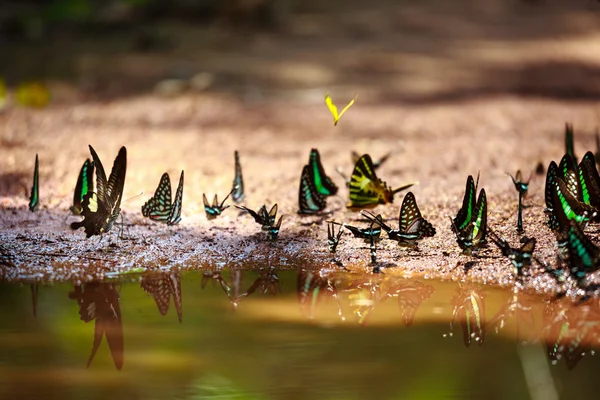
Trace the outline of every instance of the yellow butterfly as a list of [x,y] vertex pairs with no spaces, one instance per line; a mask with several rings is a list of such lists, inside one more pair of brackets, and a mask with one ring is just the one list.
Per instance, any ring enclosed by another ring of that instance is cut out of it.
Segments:
[[31,81],[33,82],[24,82],[18,85],[15,91],[15,98],[17,103],[21,106],[35,108],[43,108],[50,102],[51,96],[49,89],[41,82]]
[[336,106],[331,98],[327,92],[325,95],[325,102],[329,110],[333,116],[334,118],[334,126],[336,126],[339,120],[342,116],[354,103],[357,97],[356,97],[350,101],[346,107],[338,114],[338,110]]

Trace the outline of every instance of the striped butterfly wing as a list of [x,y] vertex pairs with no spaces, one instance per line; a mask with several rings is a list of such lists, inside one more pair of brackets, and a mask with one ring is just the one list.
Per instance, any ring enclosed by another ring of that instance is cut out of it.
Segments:
[[547,170],[545,185],[545,197],[547,220],[547,224],[551,230],[555,231],[559,229],[559,222],[557,218],[557,212],[556,208],[559,204],[554,197],[556,191],[555,187],[557,183],[558,177],[558,168],[557,164],[552,160]]
[[436,232],[435,228],[427,221],[423,218],[416,202],[416,198],[412,192],[408,192],[404,198],[401,208],[399,220],[399,229],[401,233],[407,233],[416,234],[420,237],[433,237]]
[[90,144],[89,147],[90,151],[94,163],[96,175],[96,190],[97,196],[100,201],[105,202],[107,198],[107,191],[108,183],[105,171],[101,162],[96,152]]
[[576,199],[581,201],[583,199],[582,195],[582,190],[579,177],[578,167],[575,160],[571,154],[565,154],[561,160],[558,168],[560,175],[564,181],[567,188]]
[[338,192],[338,188],[333,182],[326,174],[322,165],[320,157],[318,150],[313,148],[310,153],[309,160],[309,164],[311,171],[311,177],[314,183],[314,185],[319,194],[325,196],[329,196],[334,195]]
[[298,214],[316,214],[326,208],[326,201],[325,197],[322,197],[315,186],[314,182],[311,175],[314,175],[308,165],[305,165],[302,171],[299,189],[299,198],[298,202],[299,206]]
[[388,202],[389,194],[386,187],[380,179],[376,176],[371,157],[365,153],[357,162],[352,173],[349,186],[349,192],[350,202],[347,207],[352,207],[371,206]]
[[168,216],[167,225],[173,225],[177,224],[181,221],[182,203],[183,192],[184,180],[184,171],[182,170],[175,197],[173,204],[172,203],[170,212]]
[[39,166],[38,153],[36,155],[33,178],[33,182],[30,194],[29,211],[34,212],[39,209]]
[[157,276],[150,275],[142,277],[141,284],[142,289],[147,293],[152,296],[156,304],[160,314],[163,316],[167,315],[170,305],[170,300],[172,292],[172,286],[170,278],[172,276],[165,274],[161,274]]
[[579,165],[579,175],[582,192],[582,199],[584,203],[593,206],[597,208],[600,207],[600,176],[597,169],[593,153],[587,151]]
[[71,208],[72,213],[76,215],[82,215],[83,211],[82,204],[84,197],[88,192],[94,192],[93,180],[94,168],[94,163],[88,159],[86,159],[81,168],[78,177],[74,193],[73,204]]
[[153,220],[166,223],[169,219],[172,207],[171,202],[171,183],[168,173],[164,173],[155,192],[153,197],[146,202],[142,207],[142,213],[144,217],[148,217]]
[[416,280],[415,282],[409,283],[403,286],[400,290],[396,291],[399,308],[406,327],[412,325],[418,307],[426,300],[431,297],[434,291],[433,286],[425,284]]
[[235,203],[239,203],[245,198],[244,187],[241,164],[239,158],[239,154],[237,150],[234,152],[235,162],[235,174],[233,182],[233,190],[232,197]]
[[[595,214],[595,209],[576,199],[568,189],[566,184],[562,179],[558,178],[555,184],[555,190],[557,202],[554,207],[555,214],[559,220],[559,225],[561,222],[561,217],[558,213],[562,211],[568,220],[573,220],[579,223],[584,223],[589,221]],[[563,219],[561,229],[568,229],[568,224],[565,224]]]
[[569,256],[569,267],[571,272],[577,279],[581,279],[585,278],[586,274],[596,271],[600,268],[600,250],[582,231],[578,224],[572,222],[567,233],[567,244]]
[[460,231],[463,231],[473,220],[474,210],[476,205],[475,200],[475,185],[473,177],[470,174],[467,179],[465,193],[463,199],[462,206],[453,221],[454,226]]
[[473,238],[477,244],[486,242],[487,230],[487,199],[485,190],[481,188],[479,195],[476,206],[476,211],[473,222],[474,229],[473,232]]
[[120,205],[123,193],[126,174],[127,160],[127,154],[125,146],[121,147],[117,156],[114,161],[109,178],[107,186],[107,196],[106,201],[112,215],[120,213]]

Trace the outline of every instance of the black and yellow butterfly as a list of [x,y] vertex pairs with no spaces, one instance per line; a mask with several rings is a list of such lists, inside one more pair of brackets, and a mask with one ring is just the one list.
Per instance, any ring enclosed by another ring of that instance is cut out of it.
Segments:
[[[391,152],[388,152],[378,160],[377,161],[373,161],[373,169],[377,169],[391,156]],[[356,164],[360,158],[360,154],[352,150],[351,155],[351,159],[353,164]]]
[[241,202],[245,198],[244,187],[241,164],[239,158],[239,154],[237,150],[234,152],[235,164],[235,174],[232,187],[232,199],[237,203]]
[[29,211],[34,212],[39,209],[39,167],[38,154],[36,154],[35,164],[33,178],[33,182],[30,194]]
[[94,163],[88,159],[87,159],[82,166],[80,171],[78,177],[74,193],[73,204],[70,208],[71,212],[76,215],[82,215],[83,211],[82,203],[85,196],[88,192],[93,192],[94,190],[93,178],[94,170]]
[[142,215],[149,218],[154,221],[165,223],[168,225],[175,225],[181,221],[182,201],[184,181],[184,171],[182,171],[176,193],[175,200],[171,203],[172,196],[171,191],[171,183],[168,173],[163,174],[153,197],[148,200],[142,207]]
[[141,279],[141,285],[142,289],[153,297],[157,305],[160,314],[164,316],[167,314],[170,306],[170,298],[173,297],[173,301],[175,306],[179,322],[182,323],[182,300],[180,276],[176,273],[172,273],[170,274],[162,274],[152,275],[154,274],[143,275]]
[[350,201],[347,208],[370,207],[380,204],[392,203],[395,194],[414,185],[414,182],[392,190],[387,184],[376,176],[375,169],[371,158],[368,154],[364,154],[356,163],[350,179],[349,188],[349,193]]
[[327,203],[325,197],[320,194],[314,183],[314,170],[309,165],[305,165],[302,171],[299,189],[299,198],[298,202],[299,206],[298,214],[317,214],[326,208]]
[[466,185],[462,206],[454,219],[451,219],[451,227],[456,236],[458,244],[463,251],[468,253],[478,248],[486,242],[487,228],[487,200],[485,190],[481,189],[476,203],[475,200],[476,186],[474,182],[473,177],[469,175]]
[[84,197],[82,204],[84,220],[77,222],[71,223],[71,228],[75,230],[84,227],[88,238],[94,235],[101,235],[109,231],[120,214],[120,205],[122,197],[126,173],[127,161],[127,152],[125,146],[121,148],[114,162],[109,179],[107,180],[103,166],[98,156],[93,148],[89,146],[96,171],[96,178],[97,192],[88,192]]
[[409,192],[405,197],[402,204],[399,216],[399,229],[393,229],[382,221],[382,219],[378,219],[370,212],[363,210],[361,214],[375,224],[378,224],[388,235],[389,239],[396,241],[402,246],[412,247],[416,246],[417,241],[425,237],[432,237],[436,234],[436,230],[428,221],[423,218],[417,205],[415,197],[413,193]]
[[322,165],[320,157],[318,150],[313,148],[310,153],[308,166],[310,167],[311,177],[318,192],[320,194],[323,196],[330,196],[334,195],[338,192],[338,188],[333,182],[326,174]]
[[491,240],[501,251],[503,255],[509,259],[513,266],[515,275],[521,277],[523,274],[523,267],[531,267],[532,258],[536,243],[536,239],[524,237],[521,239],[522,245],[520,248],[512,248],[506,240],[500,237],[490,229]]
[[205,194],[203,192],[203,200],[206,216],[208,220],[212,220],[219,216],[226,209],[230,207],[230,205],[223,205],[228,200],[229,196],[233,194],[236,188],[234,187],[230,193],[225,197],[221,203],[218,202],[217,194],[214,196],[212,204],[209,203],[207,199]]
[[330,221],[327,226],[328,230],[328,244],[329,252],[333,254],[335,254],[338,245],[340,240],[343,233],[344,226],[342,225],[336,235],[335,230],[335,225],[336,225],[335,221]]
[[123,364],[123,355],[124,351],[123,330],[119,299],[119,294],[112,283],[94,282],[74,287],[74,291],[69,293],[69,298],[78,301],[80,319],[86,323],[95,320],[93,345],[91,353],[87,363],[88,369],[101,343],[103,335],[105,335],[112,358],[116,368],[121,371]]

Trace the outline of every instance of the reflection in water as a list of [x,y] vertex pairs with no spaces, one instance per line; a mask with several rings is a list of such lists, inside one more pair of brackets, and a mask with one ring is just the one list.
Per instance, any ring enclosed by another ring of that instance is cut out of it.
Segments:
[[170,306],[170,300],[172,295],[179,322],[182,323],[182,300],[180,276],[179,273],[172,273],[170,274],[147,274],[142,276],[141,281],[141,285],[142,289],[153,297],[157,305],[159,311],[162,316],[166,316]]
[[276,269],[272,267],[267,267],[269,268],[264,268],[259,271],[259,276],[247,290],[235,299],[237,300],[241,300],[251,295],[256,291],[262,294],[268,294],[274,296],[280,293],[281,291],[280,281],[279,280]]
[[456,295],[450,300],[453,307],[453,313],[452,320],[450,324],[450,332],[452,332],[455,320],[459,318],[463,333],[463,340],[466,347],[469,347],[474,339],[480,346],[484,344],[485,334],[485,298],[483,290],[473,285],[459,285],[456,291]]
[[37,283],[34,283],[30,285],[31,294],[32,298],[32,306],[33,314],[34,318],[37,318],[38,297],[38,287]]
[[317,307],[323,298],[331,297],[336,300],[338,308],[338,314],[343,321],[345,321],[335,283],[332,279],[321,276],[319,271],[307,271],[303,269],[298,272],[297,287],[298,301],[300,305],[300,309],[304,317],[310,319],[314,319]]
[[564,358],[567,368],[571,369],[576,366],[586,353],[589,353],[593,346],[597,346],[599,342],[600,314],[598,308],[598,304],[584,304],[574,307],[569,303],[565,301],[553,301],[548,303],[544,310],[545,336],[549,358],[555,363]]
[[69,298],[77,301],[79,308],[80,319],[87,323],[95,319],[93,347],[86,366],[89,367],[100,345],[104,333],[116,368],[120,370],[123,365],[123,354],[124,350],[123,335],[123,331],[119,301],[119,296],[113,283],[92,282],[83,285],[75,286],[73,291],[69,293]]
[[[520,293],[514,293],[509,298],[508,302],[501,309],[492,319],[489,324],[491,327],[495,328],[497,333],[507,325],[509,319],[515,318],[514,319],[516,326],[516,336],[517,340],[524,340],[524,342],[531,342],[535,340],[534,334],[535,332],[535,319],[532,304],[533,300]],[[521,334],[522,330],[531,334],[527,339],[521,339]]]

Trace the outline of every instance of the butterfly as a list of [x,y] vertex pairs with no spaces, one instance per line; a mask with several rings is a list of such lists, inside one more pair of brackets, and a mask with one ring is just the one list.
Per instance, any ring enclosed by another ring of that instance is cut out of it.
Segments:
[[121,371],[123,364],[123,355],[124,351],[123,330],[119,300],[119,294],[112,283],[93,282],[78,286],[75,286],[74,291],[69,293],[69,298],[77,301],[79,308],[80,319],[86,323],[95,320],[93,347],[87,365],[88,369],[101,343],[103,335],[106,335],[108,346],[116,368]]
[[71,212],[76,215],[82,215],[83,211],[83,205],[82,207],[83,200],[86,194],[94,191],[93,179],[94,169],[94,163],[88,159],[87,159],[82,166],[80,171],[78,177],[74,193],[73,204],[70,208]]
[[450,324],[450,331],[452,331],[457,316],[459,317],[463,333],[463,339],[465,347],[469,347],[474,339],[481,346],[484,342],[486,330],[485,311],[485,305],[483,293],[474,288],[459,286],[456,296],[451,300],[453,307],[453,313],[452,320]]
[[594,208],[576,199],[568,189],[564,181],[560,178],[556,178],[552,192],[552,212],[556,221],[555,226],[556,230],[565,231],[569,226],[569,220],[573,220],[580,224],[585,224],[597,215],[597,210]]
[[350,101],[342,111],[338,115],[338,110],[336,106],[331,98],[327,92],[325,95],[325,102],[334,119],[334,126],[336,126],[337,125],[339,120],[342,116],[354,103],[356,99],[356,97]]
[[[554,199],[555,185],[558,179],[558,168],[557,164],[553,161],[551,161],[548,167],[546,175],[545,188],[545,201],[546,207],[544,211],[547,217],[547,221],[546,223],[551,230],[555,231],[559,229],[558,223],[554,209],[555,205]],[[561,206],[558,203],[557,206]]]
[[583,202],[596,208],[600,208],[600,176],[597,169],[594,156],[592,152],[588,151],[584,156],[578,166],[580,185],[581,183],[582,200]]
[[567,188],[577,200],[583,200],[581,182],[579,176],[578,166],[574,158],[570,154],[565,154],[561,160],[558,166],[558,176],[563,179],[565,183]]
[[[380,226],[375,226],[372,222],[368,228],[359,228],[349,225],[345,223],[341,224],[334,221],[327,221],[330,223],[335,225],[339,225],[347,229],[352,233],[354,237],[362,239],[369,244],[372,236],[375,241],[380,240],[381,228]],[[381,215],[377,215],[375,218],[382,221]]]
[[326,198],[319,193],[313,179],[314,171],[307,165],[305,165],[302,171],[299,189],[299,201],[298,199],[299,207],[298,214],[317,214],[326,208]]
[[120,213],[120,205],[122,197],[126,173],[127,161],[127,153],[125,147],[121,147],[113,165],[109,179],[107,180],[103,166],[97,154],[93,148],[89,146],[96,171],[96,176],[97,192],[88,192],[84,197],[82,204],[84,220],[77,222],[71,223],[71,228],[75,230],[84,227],[88,238],[94,235],[101,235],[109,231]]
[[168,225],[176,225],[181,221],[182,201],[184,181],[184,171],[182,170],[175,197],[175,201],[171,203],[172,196],[171,193],[171,183],[168,173],[163,174],[153,197],[148,200],[142,207],[142,215],[149,218],[154,221],[165,223]]
[[523,276],[523,267],[531,267],[532,256],[536,245],[536,239],[524,237],[520,241],[524,244],[519,248],[512,248],[507,241],[501,238],[490,229],[491,238],[492,242],[501,250],[502,254],[510,260],[513,266],[515,276]]
[[[373,168],[376,169],[380,167],[391,155],[391,152],[389,152],[383,156],[377,161],[373,161]],[[351,154],[351,158],[353,163],[356,164],[360,158],[360,154],[352,150]]]
[[314,185],[319,194],[323,196],[329,196],[334,195],[338,192],[338,188],[333,182],[326,174],[322,165],[320,157],[318,150],[313,148],[310,153],[308,166],[310,167],[311,173],[311,177],[314,183]]
[[261,230],[266,231],[267,233],[267,238],[270,240],[276,240],[278,236],[282,221],[283,215],[281,215],[277,223],[275,223],[278,208],[276,202],[268,212],[265,205],[264,205],[256,212],[246,207],[242,206],[234,206],[249,213],[260,226],[261,224]]
[[476,203],[475,198],[476,186],[474,182],[473,177],[469,174],[466,185],[465,193],[462,206],[457,215],[451,222],[451,227],[457,238],[457,242],[462,250],[468,253],[477,248],[486,242],[487,226],[487,202],[485,190],[481,189]]
[[39,167],[38,154],[36,154],[35,164],[33,178],[33,182],[30,194],[29,211],[34,212],[39,209]]
[[350,181],[349,190],[350,201],[347,207],[350,208],[373,206],[380,204],[392,203],[395,194],[414,185],[415,183],[408,184],[393,190],[387,186],[387,184],[376,176],[371,157],[367,154],[361,156],[355,165]]
[[241,164],[240,164],[238,151],[237,150],[234,152],[235,162],[235,176],[233,181],[232,198],[234,202],[239,203],[245,198],[244,187]]
[[570,225],[564,236],[568,253],[568,259],[570,275],[577,280],[579,287],[585,287],[585,281],[587,274],[596,271],[600,268],[600,250],[583,232],[579,225],[571,220]]
[[245,298],[253,294],[256,290],[263,294],[268,294],[274,296],[281,293],[281,285],[277,274],[277,270],[271,267],[267,268],[262,268],[259,272],[259,276],[248,289],[234,300],[240,300]]
[[531,175],[527,181],[523,181],[522,174],[520,170],[518,170],[514,178],[512,175],[508,174],[510,177],[515,187],[515,190],[524,197],[527,195],[530,179],[531,181]]
[[330,221],[332,222],[329,222],[327,227],[328,231],[328,244],[329,252],[333,254],[335,254],[338,245],[343,232],[344,226],[342,225],[339,230],[337,234],[335,234],[335,221]]
[[405,197],[402,204],[399,216],[399,229],[393,229],[381,220],[376,218],[373,214],[367,211],[363,210],[361,214],[373,223],[380,225],[383,230],[388,234],[389,239],[396,241],[402,246],[407,246],[412,247],[416,246],[416,241],[425,237],[433,237],[436,232],[435,228],[426,220],[422,216],[418,208],[414,194],[410,191]]
[[171,274],[145,275],[141,277],[141,286],[144,291],[153,297],[157,305],[159,312],[162,316],[166,315],[169,309],[171,295],[173,298],[174,304],[176,309],[179,322],[182,323],[182,299],[180,278],[178,274]]
[[565,127],[565,150],[566,154],[567,154],[574,159],[576,159],[574,152],[574,138],[573,125],[566,122]]
[[226,196],[219,205],[218,199],[216,193],[213,199],[212,206],[208,201],[204,193],[203,194],[203,200],[206,216],[208,220],[212,220],[219,216],[226,209],[231,205],[224,206],[225,201],[229,198],[229,196],[233,194],[236,188],[233,188],[231,192]]
[[406,327],[410,326],[414,321],[415,315],[418,308],[424,301],[431,297],[435,290],[433,286],[417,281],[401,280],[394,288],[393,296],[397,297],[398,305]]

